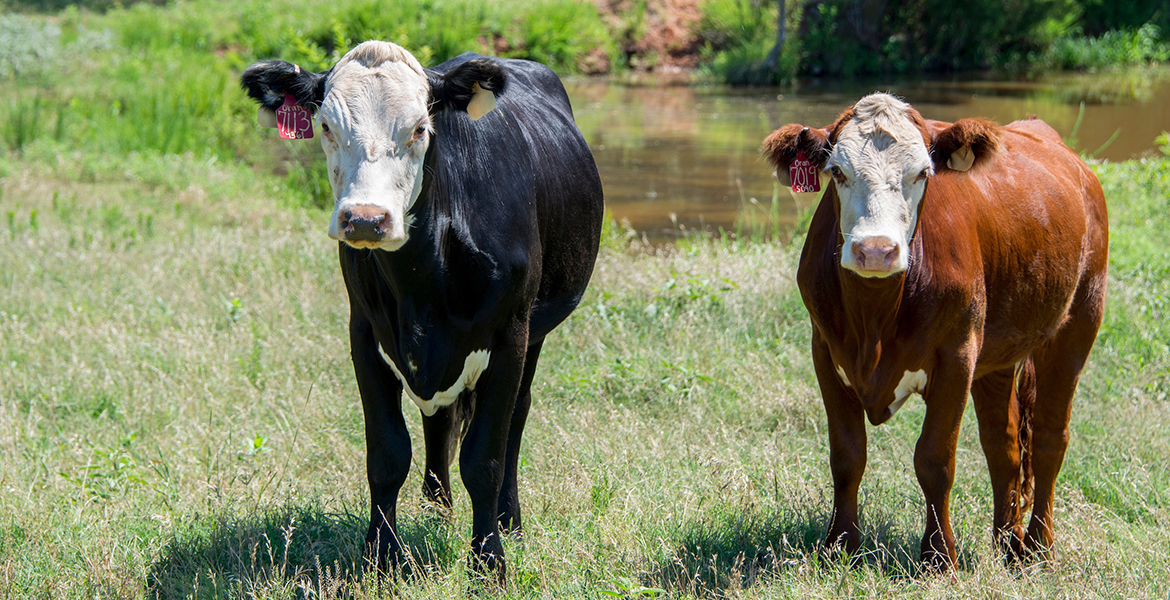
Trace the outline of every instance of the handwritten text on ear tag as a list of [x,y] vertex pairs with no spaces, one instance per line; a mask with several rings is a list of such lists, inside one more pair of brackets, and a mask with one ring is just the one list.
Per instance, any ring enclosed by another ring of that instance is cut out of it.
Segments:
[[308,110],[297,103],[295,96],[286,93],[285,102],[276,110],[277,124],[280,137],[284,139],[306,139],[313,138],[312,118]]
[[790,177],[792,184],[792,191],[796,193],[820,192],[820,179],[818,175],[816,167],[806,156],[802,151],[798,151],[795,159],[790,166]]

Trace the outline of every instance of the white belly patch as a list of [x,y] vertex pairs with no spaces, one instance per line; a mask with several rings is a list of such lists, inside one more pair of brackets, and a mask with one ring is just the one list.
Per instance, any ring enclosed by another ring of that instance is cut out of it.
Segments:
[[887,410],[887,414],[891,416],[899,410],[905,403],[911,394],[915,393],[922,394],[925,390],[928,380],[928,376],[924,370],[919,370],[914,372],[905,371],[901,380],[895,390],[895,400]]
[[471,352],[465,359],[463,369],[457,380],[449,389],[438,392],[431,399],[423,399],[414,392],[405,378],[394,362],[379,344],[378,349],[383,359],[390,367],[402,384],[407,395],[419,408],[422,413],[427,416],[433,416],[439,409],[452,405],[464,390],[474,389],[479,377],[486,369],[490,360],[490,352],[486,349]]

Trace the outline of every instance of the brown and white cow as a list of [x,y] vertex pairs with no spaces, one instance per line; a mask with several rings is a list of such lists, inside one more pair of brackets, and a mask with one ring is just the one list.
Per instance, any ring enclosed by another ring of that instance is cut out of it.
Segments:
[[[1105,197],[1094,174],[1047,124],[1033,119],[1000,126],[982,119],[962,119],[953,124],[925,120],[909,105],[884,93],[864,97],[826,128],[786,125],[764,140],[764,151],[784,185],[791,185],[789,167],[801,153],[820,171],[826,190],[812,220],[799,264],[798,285],[812,321],[812,355],[828,418],[834,506],[825,544],[851,552],[860,548],[858,493],[867,458],[865,417],[875,426],[889,420],[912,393],[922,394],[927,410],[914,458],[915,470],[926,500],[926,527],[921,546],[923,563],[938,570],[953,567],[957,556],[948,515],[960,422],[969,395],[973,398],[994,494],[993,536],[1010,559],[1053,546],[1053,488],[1067,448],[1071,400],[1102,318],[1106,286],[1108,230]],[[1020,519],[1033,499],[1032,517],[1025,533]]]

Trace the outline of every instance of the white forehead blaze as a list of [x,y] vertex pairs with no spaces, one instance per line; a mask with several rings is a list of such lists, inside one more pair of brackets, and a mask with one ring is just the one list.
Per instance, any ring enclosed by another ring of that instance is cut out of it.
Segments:
[[[909,117],[910,106],[888,94],[874,94],[861,99],[854,107],[852,117],[839,131],[827,165],[830,170],[835,169],[836,189],[840,204],[840,228],[846,244],[868,239],[885,238],[899,249],[899,257],[892,272],[905,270],[908,255],[907,248],[916,223],[918,206],[924,194],[926,183],[922,172],[932,173],[930,155],[921,131]],[[842,249],[842,267],[856,269],[851,252]]]
[[357,46],[338,62],[326,81],[325,96],[317,118],[328,131],[320,137],[326,154],[335,207],[329,227],[330,238],[342,239],[341,216],[357,207],[370,207],[385,210],[389,216],[386,240],[371,246],[393,251],[406,242],[410,218],[406,215],[421,191],[423,163],[430,136],[430,123],[428,111],[429,83],[423,68],[409,52],[393,44],[371,41]]

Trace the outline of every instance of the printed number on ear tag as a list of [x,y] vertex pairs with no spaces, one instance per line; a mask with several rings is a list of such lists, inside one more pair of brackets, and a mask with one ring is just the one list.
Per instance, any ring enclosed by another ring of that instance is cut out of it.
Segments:
[[798,151],[797,156],[790,166],[790,177],[792,184],[792,191],[796,193],[820,192],[820,180],[815,166],[806,156],[802,151]]
[[297,103],[295,97],[287,93],[284,103],[276,110],[277,124],[280,137],[284,139],[306,139],[313,138],[312,118],[308,110]]

